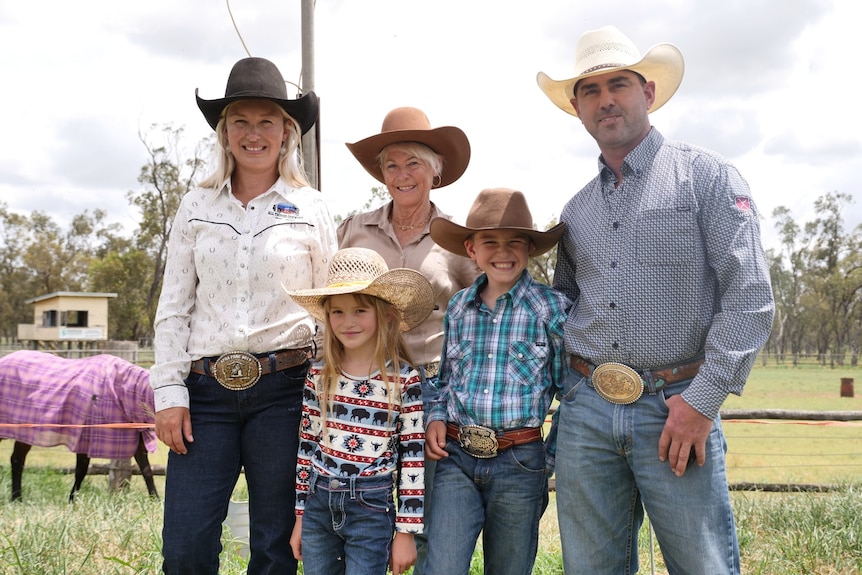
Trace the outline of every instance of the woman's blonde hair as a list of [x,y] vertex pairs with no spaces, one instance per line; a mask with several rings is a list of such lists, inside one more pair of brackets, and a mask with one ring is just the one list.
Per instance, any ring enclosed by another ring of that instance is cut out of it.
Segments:
[[[297,187],[310,186],[303,166],[299,148],[301,141],[301,133],[299,124],[284,109],[273,102],[283,117],[284,125],[288,132],[288,138],[280,152],[277,167],[279,176],[292,186]],[[238,103],[247,100],[240,100],[229,103],[223,110],[216,127],[217,143],[214,150],[216,169],[198,185],[203,188],[217,188],[230,178],[235,167],[235,161],[233,155],[228,152],[228,146],[226,124],[226,118],[230,109]]]
[[[379,371],[382,381],[386,387],[389,418],[391,422],[393,409],[401,405],[400,375],[401,367],[405,365],[414,365],[409,353],[404,346],[400,328],[400,314],[394,306],[384,300],[367,294],[356,293],[352,295],[360,305],[373,309],[376,314],[377,322],[374,356],[370,372]],[[342,362],[344,354],[344,346],[334,334],[330,321],[331,296],[324,298],[322,303],[325,314],[325,325],[323,347],[323,355],[324,361],[321,376],[322,388],[317,390],[323,426],[325,430],[327,416],[331,409],[331,402],[337,391],[342,371]],[[326,433],[323,441],[328,441]]]

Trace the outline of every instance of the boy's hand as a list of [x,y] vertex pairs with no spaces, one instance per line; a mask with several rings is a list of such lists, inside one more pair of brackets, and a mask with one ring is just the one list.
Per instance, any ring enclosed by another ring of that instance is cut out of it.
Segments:
[[426,429],[425,446],[425,453],[427,458],[436,461],[449,456],[445,449],[447,440],[446,435],[446,424],[442,421],[434,421],[429,423]]
[[395,535],[392,545],[390,560],[390,569],[394,575],[401,575],[414,564],[417,558],[417,554],[413,534],[398,532]]

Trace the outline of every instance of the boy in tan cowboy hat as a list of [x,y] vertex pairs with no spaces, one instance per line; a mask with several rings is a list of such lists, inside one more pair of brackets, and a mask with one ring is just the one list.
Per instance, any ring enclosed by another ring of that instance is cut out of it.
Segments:
[[651,124],[649,114],[668,102],[681,83],[684,66],[680,51],[671,44],[657,44],[642,57],[631,40],[611,26],[583,33],[577,44],[574,77],[558,82],[539,72],[538,85],[556,106],[579,118],[600,149],[599,174],[569,201],[559,218],[568,225],[559,246],[553,284],[575,301],[565,323],[565,342],[572,359],[558,413],[556,474],[557,502],[565,573],[613,575],[638,571],[637,536],[647,510],[670,574],[739,574],[741,561],[725,473],[725,444],[718,413],[728,393],[740,394],[758,351],[768,338],[774,311],[769,272],[760,241],[759,218],[748,186],[736,169],[716,153],[664,138]]
[[[413,534],[422,533],[424,498],[422,379],[403,343],[401,335],[424,321],[435,306],[432,287],[421,273],[407,268],[389,269],[381,255],[366,248],[339,249],[331,260],[327,284],[324,288],[288,292],[294,301],[325,325],[323,361],[311,366],[303,395],[301,434],[296,477],[296,525],[290,542],[296,558],[303,560],[304,574],[386,575],[387,567],[396,575],[403,573],[417,559]],[[393,482],[397,479],[397,498],[393,505]]]
[[507,189],[486,189],[477,196],[463,227],[442,217],[431,221],[431,236],[443,249],[472,258],[484,272],[471,286],[457,293],[450,302],[445,317],[443,358],[440,375],[427,401],[426,458],[438,461],[431,496],[427,572],[436,575],[467,572],[479,533],[483,533],[485,572],[500,575],[525,575],[531,573],[537,550],[539,521],[547,503],[547,472],[553,465],[553,449],[542,442],[542,427],[551,402],[565,375],[567,365],[561,332],[570,300],[549,286],[536,282],[526,269],[529,257],[541,255],[555,246],[565,227],[562,223],[545,232],[536,230],[523,193]]

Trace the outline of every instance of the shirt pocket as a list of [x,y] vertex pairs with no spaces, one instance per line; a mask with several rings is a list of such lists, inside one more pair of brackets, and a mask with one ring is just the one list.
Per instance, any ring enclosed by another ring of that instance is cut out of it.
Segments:
[[679,267],[693,262],[698,251],[699,229],[694,210],[685,207],[647,211],[639,218],[637,232],[637,260],[639,264],[650,266],[660,266]]
[[448,377],[449,385],[459,388],[464,388],[469,380],[469,376],[473,368],[473,344],[471,341],[463,340],[454,345],[450,345],[446,351],[446,359],[449,370]]
[[507,368],[509,384],[520,385],[526,388],[542,387],[546,384],[543,369],[547,362],[549,352],[547,345],[543,343],[520,341],[514,341],[509,343],[509,355]]

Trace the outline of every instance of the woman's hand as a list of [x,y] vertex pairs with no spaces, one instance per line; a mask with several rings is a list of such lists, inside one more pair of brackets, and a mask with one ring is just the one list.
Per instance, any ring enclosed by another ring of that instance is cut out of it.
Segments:
[[174,407],[158,411],[155,415],[156,436],[173,451],[178,454],[182,455],[187,453],[187,448],[185,444],[184,439],[190,443],[194,441],[192,434],[192,427],[189,409],[185,407]]

